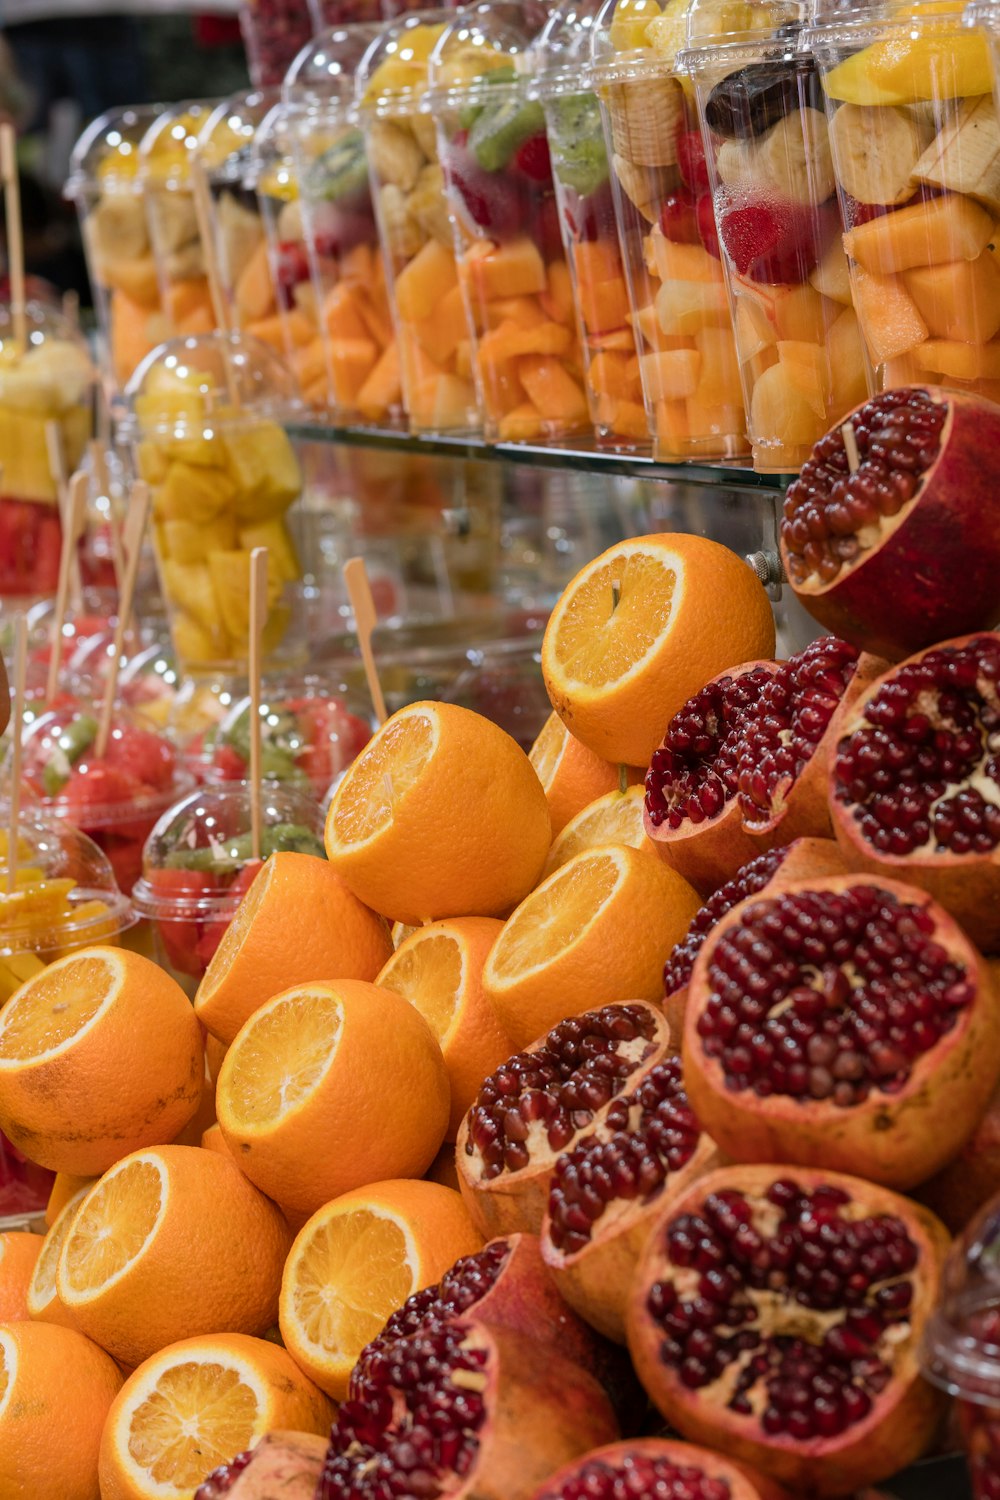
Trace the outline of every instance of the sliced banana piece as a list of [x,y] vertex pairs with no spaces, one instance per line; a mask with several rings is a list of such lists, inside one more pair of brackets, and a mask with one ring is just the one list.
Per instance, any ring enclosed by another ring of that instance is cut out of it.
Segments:
[[756,144],[751,140],[725,140],[719,149],[716,164],[719,180],[726,186],[735,188],[752,185],[758,178],[759,168],[756,159]]
[[755,180],[759,183],[767,183],[792,202],[817,204],[826,201],[836,190],[826,116],[815,109],[807,108],[789,114],[779,121],[758,144],[755,157]]
[[425,242],[425,236],[408,212],[407,198],[395,184],[387,183],[380,188],[378,201],[382,229],[388,251],[394,260],[408,260],[420,250]]
[[889,206],[906,201],[913,193],[912,178],[915,166],[933,134],[933,126],[904,108],[885,106],[866,106],[847,103],[838,108],[829,129],[841,189],[861,203]]
[[381,182],[395,186],[405,193],[414,186],[425,161],[424,154],[411,133],[389,120],[374,120],[371,125],[368,137],[369,158],[372,168]]
[[415,114],[407,121],[417,144],[426,159],[431,162],[436,162],[438,158],[438,151],[436,129],[433,117],[429,114]]
[[149,243],[143,197],[136,195],[105,195],[99,201],[90,217],[88,228],[100,253],[137,259],[148,251]]
[[936,136],[914,165],[911,175],[913,181],[968,195],[995,213],[1000,213],[1000,130],[992,94],[964,99],[957,113]]
[[622,190],[643,217],[650,223],[657,222],[662,199],[670,189],[672,169],[639,165],[617,154],[612,157],[612,166]]
[[426,234],[448,250],[454,250],[454,235],[452,225],[449,217],[443,170],[439,163],[428,163],[422,170],[415,186],[408,197],[406,206],[408,215]]

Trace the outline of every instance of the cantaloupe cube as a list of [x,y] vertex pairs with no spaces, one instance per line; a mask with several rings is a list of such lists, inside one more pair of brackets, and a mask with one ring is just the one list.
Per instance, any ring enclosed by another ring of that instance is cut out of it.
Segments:
[[581,316],[588,333],[598,333],[612,331],[624,325],[629,315],[630,307],[627,288],[623,276],[619,275],[612,279],[600,282],[579,282],[577,287]]
[[578,281],[593,284],[610,279],[621,279],[623,275],[618,244],[609,239],[575,241],[572,251],[572,260]]
[[276,312],[267,317],[247,322],[245,326],[246,332],[275,350],[283,356],[286,350],[286,320]]
[[360,288],[356,303],[358,312],[364,322],[368,336],[372,338],[380,349],[384,349],[392,342],[393,336],[391,318],[386,300],[375,288],[367,286]]
[[384,351],[372,371],[358,391],[356,405],[359,413],[371,420],[379,419],[401,403],[402,393],[400,359],[397,345],[393,341]]
[[322,310],[322,319],[328,335],[333,339],[367,339],[371,337],[370,330],[361,313],[360,306],[362,298],[357,287],[342,280],[331,288],[324,300]]
[[466,257],[466,264],[476,295],[485,302],[500,298],[544,293],[547,288],[546,266],[539,251],[530,239],[522,238],[473,258]]
[[290,361],[291,367],[300,391],[304,394],[305,390],[319,381],[325,382],[327,378],[327,362],[326,351],[323,341],[315,335],[310,344],[295,350]]
[[329,342],[330,374],[333,396],[336,404],[349,408],[355,406],[359,391],[372,372],[378,360],[378,351],[374,341],[367,338],[352,339],[338,338]]
[[546,316],[554,321],[559,322],[571,327],[575,324],[575,305],[571,277],[566,263],[558,259],[549,265],[546,272],[546,284],[544,289],[539,295],[539,302]]
[[176,324],[178,334],[187,337],[193,337],[215,332],[217,326],[214,310],[210,303],[206,303],[194,309]]
[[439,365],[446,366],[451,361],[458,343],[469,336],[469,330],[464,299],[461,287],[456,284],[441,300],[431,317],[412,324],[412,333],[426,353]]
[[480,362],[483,366],[495,360],[504,361],[526,354],[540,354],[559,355],[569,353],[572,343],[571,333],[564,325],[554,322],[546,321],[529,328],[510,322],[485,333],[480,340],[479,349]]
[[551,320],[543,310],[537,297],[515,297],[498,299],[490,303],[484,309],[486,330],[497,328],[506,322],[512,322],[523,328],[529,328]]
[[663,281],[677,280],[719,282],[723,281],[722,263],[701,246],[671,241],[656,230],[651,236],[655,271]]
[[834,418],[848,411],[865,400],[868,394],[867,359],[857,317],[852,307],[847,307],[829,328],[826,339],[826,349],[830,371],[830,417]]
[[825,348],[819,344],[806,341],[780,340],[777,345],[779,362],[787,371],[795,387],[813,409],[819,419],[825,420],[829,401],[831,381]]
[[456,348],[454,356],[454,372],[461,377],[470,381],[473,377],[473,351],[471,339],[467,338],[460,341]]
[[525,355],[517,361],[518,376],[528,397],[541,415],[544,422],[569,425],[586,421],[588,409],[584,391],[568,373],[557,358],[541,355]]
[[451,374],[446,373],[437,378],[431,400],[431,422],[434,428],[443,431],[464,431],[477,426],[478,416],[475,389],[470,383]]
[[256,320],[268,316],[277,306],[266,240],[261,239],[254,248],[237,279],[234,290],[235,305],[240,318],[246,320]]
[[983,345],[940,339],[929,339],[914,351],[914,358],[919,368],[925,372],[938,372],[950,378],[963,380],[1000,379],[1000,343]]
[[664,350],[687,347],[690,341],[688,337],[681,335],[667,335],[661,330],[655,305],[648,304],[630,316],[630,321],[637,337],[646,345],[653,349]]
[[408,401],[413,400],[413,394],[417,387],[431,384],[446,371],[424,351],[413,336],[412,325],[402,325],[399,343],[404,391]]
[[736,301],[735,331],[736,343],[741,360],[746,361],[753,359],[763,350],[777,342],[777,331],[764,306],[751,296],[739,295]]
[[115,371],[122,384],[126,383],[137,366],[154,345],[152,336],[150,307],[130,297],[119,289],[112,291],[109,308],[111,356]]
[[370,285],[373,281],[384,277],[380,255],[372,250],[371,246],[363,242],[340,254],[339,260],[340,280],[358,282],[365,286]]
[[286,339],[293,349],[303,348],[311,344],[317,336],[319,325],[317,320],[309,316],[299,308],[295,307],[284,313],[282,317]]
[[701,407],[740,405],[742,398],[738,361],[731,329],[710,327],[700,330],[694,337],[694,343],[701,356],[698,385],[693,396]]
[[645,407],[636,402],[610,397],[602,397],[597,414],[597,425],[611,436],[635,440],[644,444],[648,442],[650,436],[649,425]]
[[510,442],[522,442],[531,441],[543,435],[543,425],[541,413],[529,402],[520,404],[503,416],[498,425],[498,436],[501,441]]
[[959,260],[971,260],[978,256],[991,239],[993,225],[992,216],[968,197],[951,194],[899,209],[856,226],[843,237],[847,254],[867,271],[883,275],[912,268]]
[[928,329],[916,305],[900,278],[895,276],[880,276],[858,268],[854,277],[855,305],[861,329],[873,359],[877,364],[905,353],[928,337]]
[[885,362],[879,373],[882,386],[887,389],[907,385],[919,384],[927,381],[929,375],[917,365],[916,350]]
[[626,327],[609,333],[588,336],[587,344],[592,353],[603,352],[622,352],[635,354],[635,339],[630,329]]
[[656,405],[655,418],[655,449],[657,457],[661,459],[682,458],[686,456],[691,437],[686,400],[672,400],[662,400]]
[[526,401],[525,391],[518,376],[517,362],[493,360],[485,364],[479,363],[479,384],[486,414],[495,424]]
[[810,285],[823,296],[848,307],[852,304],[852,299],[848,261],[840,238],[832,242],[819,263],[814,269],[809,278]]
[[774,443],[790,450],[810,446],[823,429],[811,404],[798,389],[788,366],[779,363],[763,372],[752,391],[749,427],[752,442],[763,444]]
[[698,385],[702,357],[697,349],[688,348],[670,351],[653,352],[640,357],[640,367],[646,395],[651,402],[672,401],[681,401],[693,395]]
[[829,304],[808,282],[798,286],[778,289],[775,295],[774,310],[774,323],[778,338],[782,340],[822,343],[828,326],[839,314],[839,305]]
[[745,416],[742,402],[738,404],[707,405],[694,398],[689,398],[686,403],[690,436],[691,441],[701,443],[734,437],[742,437],[745,430]]
[[1000,329],[1000,274],[991,255],[983,253],[972,261],[959,261],[912,269],[903,273],[903,282],[927,325],[931,337],[980,344],[988,343]]
[[440,302],[459,282],[453,253],[431,238],[398,274],[395,285],[396,304],[400,319],[417,323],[431,316]]
[[175,281],[166,288],[164,312],[171,323],[177,327],[200,309],[211,307],[207,282],[204,277]]
[[741,361],[744,378],[748,388],[752,389],[756,381],[763,372],[778,363],[777,345],[773,344],[761,349],[749,361]]
[[597,394],[617,398],[623,394],[626,381],[626,373],[629,363],[629,356],[622,353],[601,352],[590,360],[587,372],[588,385]]
[[729,310],[724,286],[720,283],[678,281],[663,284],[657,293],[655,304],[660,330],[666,334],[694,335],[705,326],[726,326],[729,322]]

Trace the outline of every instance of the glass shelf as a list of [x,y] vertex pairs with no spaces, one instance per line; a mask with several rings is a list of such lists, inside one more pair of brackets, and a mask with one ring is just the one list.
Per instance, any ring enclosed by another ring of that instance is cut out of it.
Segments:
[[485,461],[667,481],[704,486],[783,492],[795,475],[757,474],[748,465],[737,462],[723,463],[660,463],[647,453],[609,448],[579,447],[571,449],[523,444],[490,444],[479,438],[455,436],[416,436],[402,430],[340,427],[303,421],[286,423],[289,434],[297,440],[465,460]]

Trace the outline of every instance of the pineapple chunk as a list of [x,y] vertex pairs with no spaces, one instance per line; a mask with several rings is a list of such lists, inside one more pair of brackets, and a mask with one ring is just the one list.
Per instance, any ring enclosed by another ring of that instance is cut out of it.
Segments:
[[224,470],[206,468],[174,460],[170,465],[167,476],[158,492],[156,508],[159,514],[167,520],[184,520],[200,525],[214,520],[226,512],[232,512],[236,493],[233,481]]
[[262,421],[253,426],[246,425],[224,437],[228,471],[236,487],[235,510],[239,521],[247,523],[263,522],[279,515],[288,508],[301,491],[301,476],[294,450],[284,430],[274,421]]
[[284,520],[279,517],[258,524],[239,528],[239,545],[248,552],[258,547],[266,547],[269,553],[268,562],[269,575],[283,582],[292,582],[301,577],[301,568],[292,537]]

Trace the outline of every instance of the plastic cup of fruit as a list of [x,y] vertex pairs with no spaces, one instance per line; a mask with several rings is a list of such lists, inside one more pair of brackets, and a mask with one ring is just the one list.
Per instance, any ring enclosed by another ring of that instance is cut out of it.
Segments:
[[[339,422],[390,428],[405,424],[399,352],[394,330],[363,135],[354,112],[354,78],[363,57],[379,36],[381,26],[354,24],[322,33],[302,51],[287,75],[283,93],[289,112],[286,118],[298,189],[297,200],[278,203],[274,216],[275,248],[289,306],[288,323],[299,320],[307,270],[312,269],[315,304],[310,327],[318,329],[325,381],[321,390]],[[312,375],[315,353],[302,328],[296,356]],[[257,184],[263,200],[263,188],[272,173]]]
[[101,338],[102,373],[110,398],[119,398],[136,364],[171,331],[163,319],[158,278],[139,173],[139,143],[161,111],[158,105],[117,109],[101,116],[88,126],[74,148],[65,194],[76,206]]
[[[963,27],[961,3],[916,3],[878,13],[823,4],[808,38],[820,68],[850,264],[854,303],[879,389],[912,382],[953,385],[995,398],[1000,392],[1000,274],[994,225],[1000,214],[1000,142],[988,32]],[[970,13],[998,32],[997,8],[973,6]]]
[[192,336],[211,332],[216,326],[191,180],[191,162],[198,147],[199,136],[217,101],[190,101],[172,106],[156,116],[139,143],[139,184],[144,197],[161,301],[168,334]]
[[[793,0],[747,0],[724,12],[711,0],[694,0],[689,16],[689,48],[676,56],[677,71],[691,76],[706,141],[712,143],[706,162],[723,265],[728,285],[755,469],[791,473],[807,458],[815,441],[868,393],[868,376],[843,253],[833,162],[816,62],[802,44],[800,6]],[[720,17],[734,29],[721,31]]]
[[956,1398],[974,1500],[997,1500],[1000,1495],[1000,1199],[998,1195],[969,1224],[952,1247],[945,1265],[940,1301],[926,1328],[920,1362],[926,1378]]
[[592,431],[570,274],[564,250],[544,113],[533,82],[536,35],[527,26],[525,10],[519,4],[479,4],[461,12],[439,39],[432,58],[430,102],[437,130],[458,254],[459,286],[455,303],[464,293],[473,328],[471,358],[483,404],[486,436],[493,441],[560,442]]
[[176,656],[182,669],[245,670],[249,637],[249,557],[254,547],[267,546],[269,618],[263,635],[266,655],[295,649],[290,623],[301,571],[290,511],[301,492],[302,479],[296,455],[281,423],[293,406],[289,377],[269,348],[244,335],[212,335],[168,341],[145,359],[128,386],[130,414],[121,430],[135,445],[137,468],[151,488],[154,547]]
[[[252,855],[250,788],[244,781],[195,791],[167,812],[151,831],[143,852],[143,874],[133,890],[133,905],[152,925],[155,958],[192,993],[215,952],[239,904],[262,863]],[[266,783],[261,794],[261,857],[279,850],[292,850],[324,857],[321,814],[317,800],[291,788]]]
[[9,305],[0,306],[0,598],[19,601],[53,594],[57,588],[61,539],[58,485],[51,464],[47,430],[52,423],[57,428],[67,473],[79,465],[90,433],[94,372],[87,349],[77,330],[59,313],[39,303],[28,302],[25,311],[26,348],[19,341]]
[[54,709],[40,716],[24,731],[22,777],[28,799],[45,817],[63,819],[91,837],[108,858],[119,886],[127,895],[141,872],[142,847],[153,825],[165,810],[192,788],[193,778],[179,763],[173,744],[163,735],[139,725],[127,709],[116,710],[105,755],[96,755],[97,717],[93,707],[77,705]]
[[386,26],[365,53],[357,69],[356,96],[358,116],[364,135],[384,270],[399,352],[402,395],[410,427],[414,432],[474,435],[483,430],[473,367],[471,322],[461,287],[436,132],[426,101],[430,55],[453,15],[449,10],[418,11]]
[[610,353],[598,365],[600,381],[642,403],[657,457],[668,461],[733,459],[748,452],[743,395],[713,209],[708,167],[691,89],[675,70],[676,53],[686,37],[685,0],[662,7],[654,0],[607,0],[591,28],[592,66],[587,76],[602,103],[610,182],[628,277],[610,279],[610,255],[598,253],[603,242],[583,247],[595,265],[592,277],[609,276],[595,287],[591,320],[610,302],[605,318],[628,296],[627,323],[638,357],[634,365],[625,351]]

